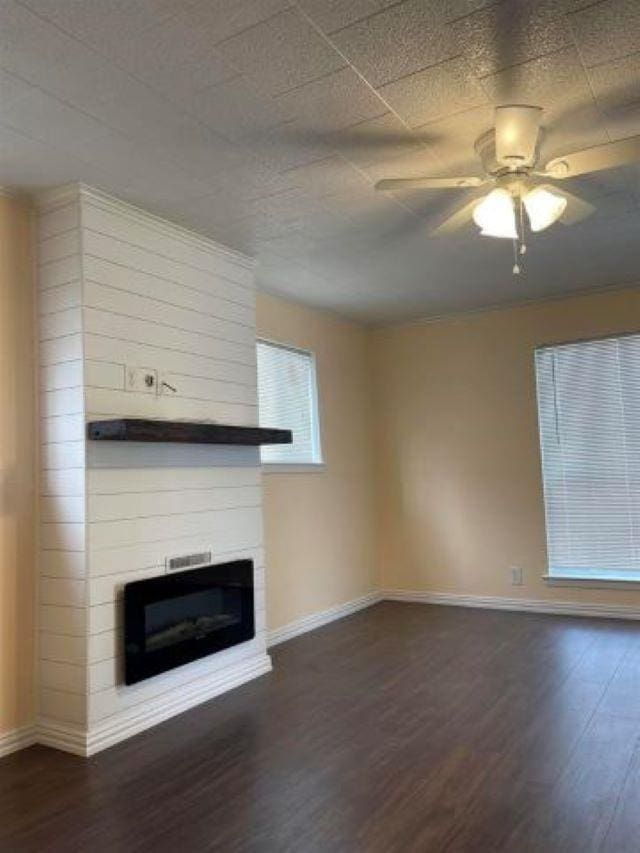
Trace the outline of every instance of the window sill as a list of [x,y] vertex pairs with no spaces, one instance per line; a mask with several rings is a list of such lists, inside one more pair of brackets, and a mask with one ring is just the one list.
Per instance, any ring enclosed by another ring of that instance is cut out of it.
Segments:
[[262,464],[262,470],[263,474],[283,474],[306,473],[322,473],[325,469],[325,463],[322,462],[318,463],[270,463]]
[[550,586],[559,587],[587,587],[603,589],[637,588],[640,584],[640,572],[637,577],[609,576],[565,575],[567,576],[546,574],[542,576],[544,581]]

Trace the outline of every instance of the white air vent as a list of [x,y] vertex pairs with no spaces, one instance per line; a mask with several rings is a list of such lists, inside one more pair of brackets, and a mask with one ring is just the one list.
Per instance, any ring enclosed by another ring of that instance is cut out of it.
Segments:
[[191,554],[167,557],[165,561],[166,570],[167,572],[194,568],[211,564],[211,551]]

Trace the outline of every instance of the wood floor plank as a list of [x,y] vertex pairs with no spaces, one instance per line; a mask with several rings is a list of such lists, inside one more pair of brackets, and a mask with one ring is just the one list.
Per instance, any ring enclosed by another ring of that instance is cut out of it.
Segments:
[[638,853],[640,830],[640,624],[617,622],[386,602],[274,648],[274,672],[86,760],[37,746],[0,760],[0,850],[10,853],[133,853],[152,851],[259,853],[423,853],[440,852],[568,853],[596,850]]

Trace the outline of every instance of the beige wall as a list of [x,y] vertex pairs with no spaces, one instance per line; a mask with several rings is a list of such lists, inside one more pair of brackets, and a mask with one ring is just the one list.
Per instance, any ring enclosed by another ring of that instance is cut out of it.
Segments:
[[[315,351],[317,362],[324,470],[264,475],[268,626],[271,630],[370,592],[375,587],[504,596],[640,604],[640,592],[548,587],[541,580],[546,564],[532,349],[539,344],[640,329],[640,291],[626,291],[531,305],[433,323],[369,331],[356,324],[264,294],[258,295],[258,335]],[[0,527],[0,733],[27,723],[33,714],[34,489],[33,334],[29,210],[23,203],[0,197],[0,452],[2,476]],[[521,588],[510,585],[509,566],[522,565],[526,581]]]
[[[535,345],[640,329],[640,290],[580,297],[495,311],[438,322],[375,331],[371,333],[372,365],[375,380],[378,560],[379,582],[385,588],[560,600],[640,603],[640,592],[549,587],[540,578],[547,568],[533,361]],[[521,588],[510,584],[509,568],[516,565],[524,568],[525,582]]]
[[263,476],[267,581],[267,621],[269,629],[273,630],[300,618],[351,600],[371,591],[374,584],[373,488],[371,459],[366,330],[356,324],[267,295],[259,294],[257,308],[257,328],[259,336],[314,351],[316,357],[322,449],[325,465],[323,470],[303,473],[269,473]]
[[33,715],[33,632],[35,556],[34,537],[35,470],[34,405],[34,335],[30,237],[30,218],[28,206],[19,201],[0,196],[0,471],[2,479],[0,494],[0,733],[28,723]]

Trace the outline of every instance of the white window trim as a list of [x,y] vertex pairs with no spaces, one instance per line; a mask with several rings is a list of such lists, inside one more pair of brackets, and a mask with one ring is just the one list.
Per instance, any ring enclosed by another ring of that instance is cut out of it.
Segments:
[[312,380],[311,400],[313,432],[313,453],[315,458],[313,462],[302,463],[293,461],[289,462],[265,463],[261,462],[263,474],[292,473],[309,473],[314,472],[319,473],[325,470],[325,462],[322,450],[321,429],[318,396],[317,363],[314,351],[262,336],[258,336],[255,342],[274,346],[310,357]]
[[262,470],[263,474],[294,474],[317,473],[321,473],[326,470],[326,466],[324,462],[308,463],[262,463]]
[[636,590],[640,584],[640,578],[636,579],[629,578],[625,579],[620,579],[608,577],[604,574],[597,577],[576,577],[572,578],[559,575],[543,574],[542,579],[546,585],[553,587],[577,588],[576,587],[599,589],[632,589]]

